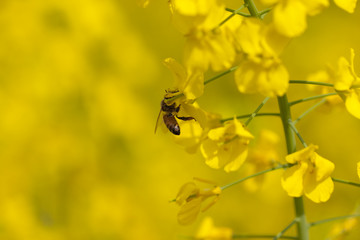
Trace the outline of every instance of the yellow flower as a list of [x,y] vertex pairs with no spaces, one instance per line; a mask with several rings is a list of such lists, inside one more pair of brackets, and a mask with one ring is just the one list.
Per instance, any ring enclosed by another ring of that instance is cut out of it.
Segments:
[[332,229],[329,235],[329,238],[326,239],[333,240],[345,240],[350,231],[355,227],[357,223],[357,219],[353,218],[349,218],[343,222],[335,225]]
[[299,197],[304,194],[311,200],[316,203],[325,202],[329,199],[334,187],[333,181],[330,176],[334,169],[334,164],[328,160],[318,155],[315,150],[319,148],[315,145],[311,145],[286,157],[286,161],[291,164],[296,164],[285,170],[281,180],[282,186],[289,196],[294,197]]
[[350,63],[343,57],[340,58],[338,62],[338,67],[335,73],[334,86],[335,90],[338,92],[345,102],[345,106],[349,113],[356,117],[360,119],[360,79],[354,71],[354,58],[355,54],[353,49],[351,49],[351,54]]
[[225,122],[224,126],[215,128],[210,130],[207,135],[207,138],[203,140],[200,147],[202,154],[206,160],[206,164],[211,167],[216,169],[223,168],[226,172],[235,171],[242,165],[245,160],[247,156],[248,150],[248,146],[249,142],[253,137],[235,117],[234,120],[229,121]]
[[[188,182],[183,185],[180,189],[177,195],[176,199],[176,203],[180,206],[180,210],[177,217],[178,221],[181,225],[187,225],[192,223],[196,220],[197,216],[201,211],[205,211],[215,203],[221,193],[221,187],[215,186],[212,188],[201,189],[193,182]],[[201,205],[204,201],[210,197],[214,197],[213,201],[208,205],[205,208],[201,209]]]
[[357,173],[360,180],[360,162],[358,162],[357,165]]
[[[279,141],[279,136],[273,132],[269,130],[262,130],[254,148],[250,149],[248,158],[247,163],[248,171],[247,175],[251,175],[255,173],[259,172],[274,166],[274,165],[279,159],[278,153],[276,149]],[[251,191],[256,191],[261,184],[264,180],[265,175],[261,175],[257,177],[249,179],[245,182],[245,186]]]
[[306,19],[308,15],[312,16],[318,14],[323,9],[329,5],[329,0],[314,0],[310,1],[306,0],[261,0],[265,4],[276,4],[273,8],[273,20],[275,27],[277,31],[285,36],[289,37],[293,37],[298,36],[304,32],[307,26]]
[[355,9],[357,1],[358,0],[334,0],[335,4],[342,9],[350,13],[353,13]]
[[233,234],[232,229],[225,227],[215,227],[213,221],[210,217],[206,217],[202,222],[200,227],[195,237],[196,240],[231,240]]
[[236,16],[223,26],[218,28],[219,24],[226,16],[225,6],[217,0],[170,0],[169,3],[173,21],[175,25],[186,37],[185,49],[184,52],[185,64],[192,69],[198,69],[205,72],[210,66],[214,71],[218,71],[229,68],[231,67],[236,55],[231,33],[231,26],[228,24],[240,24],[242,17],[240,16]]
[[204,88],[204,77],[202,71],[196,70],[186,69],[173,58],[166,58],[163,63],[172,73],[174,77],[174,81],[175,81],[173,89],[175,89],[179,92],[184,94],[186,98],[192,100],[197,98],[203,94]]
[[264,23],[257,19],[250,19],[250,18],[243,21],[237,31],[238,40],[238,44],[244,54],[244,58],[239,67],[235,73],[235,80],[240,92],[245,93],[260,93],[266,96],[281,96],[286,92],[288,87],[289,77],[287,70],[282,63],[278,56],[288,42],[289,39],[278,34],[272,25],[264,25]]

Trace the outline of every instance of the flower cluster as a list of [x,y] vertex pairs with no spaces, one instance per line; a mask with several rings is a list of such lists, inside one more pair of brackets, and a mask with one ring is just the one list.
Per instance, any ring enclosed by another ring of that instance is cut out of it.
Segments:
[[[184,67],[172,58],[165,59],[164,64],[173,74],[175,82],[174,87],[166,93],[163,101],[169,109],[168,116],[179,119],[179,135],[174,137],[176,142],[184,146],[189,153],[200,151],[208,166],[215,169],[222,169],[226,172],[236,171],[248,160],[248,177],[224,186],[201,189],[194,182],[188,182],[182,186],[176,198],[176,202],[180,207],[178,222],[185,225],[194,222],[199,212],[204,211],[214,204],[223,190],[244,180],[281,168],[285,169],[280,181],[283,188],[289,196],[296,198],[305,196],[316,204],[328,201],[334,189],[334,180],[331,176],[335,168],[334,163],[318,154],[316,145],[307,145],[296,128],[294,124],[306,114],[300,116],[296,121],[292,121],[290,109],[292,105],[307,99],[288,103],[286,94],[290,83],[299,82],[295,80],[290,81],[290,75],[280,56],[293,38],[301,35],[307,29],[307,17],[319,14],[330,4],[328,0],[260,0],[263,4],[271,6],[272,17],[271,21],[261,21],[269,10],[257,11],[250,0],[236,10],[226,9],[222,1],[218,0],[168,0],[173,25],[185,36],[184,59]],[[234,71],[234,79],[239,93],[260,94],[266,97],[262,104],[249,117],[245,124],[240,122],[241,115],[222,120],[218,114],[209,113],[200,108],[196,101],[204,92],[204,85],[211,81],[204,81],[204,73],[210,69],[215,72],[227,70],[218,76]],[[343,57],[339,59],[337,67],[330,67],[325,71],[320,71],[310,75],[305,82],[322,86],[312,89],[321,94],[313,99],[329,96],[328,102],[335,103],[343,99],[348,112],[357,118],[360,118],[360,79],[356,74],[354,68],[354,52],[352,48],[350,61]],[[284,126],[289,154],[281,160],[278,147],[279,137],[271,131],[263,131],[253,148],[249,151],[249,145],[254,136],[247,130],[247,125],[258,113],[263,104],[271,97],[277,97],[280,110],[280,114],[270,113],[266,115],[279,115]],[[231,231],[214,229],[211,220],[206,220],[197,237],[201,239],[231,239]],[[335,4],[349,13],[354,12],[357,0],[334,0]],[[248,189],[256,190],[264,179],[262,175],[256,180],[248,181]],[[291,135],[297,135],[304,148],[296,151],[296,144]],[[201,205],[210,198],[214,199],[205,208]],[[240,11],[244,8],[248,8],[250,15]],[[360,178],[360,162],[357,170]],[[145,6],[148,1],[141,1]],[[291,127],[292,133],[286,130]]]

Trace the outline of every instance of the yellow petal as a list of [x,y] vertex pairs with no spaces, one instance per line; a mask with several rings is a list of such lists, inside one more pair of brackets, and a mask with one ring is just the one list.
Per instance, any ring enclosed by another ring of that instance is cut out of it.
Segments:
[[246,140],[247,141],[254,138],[254,137],[249,131],[245,129],[243,125],[238,119],[234,118],[235,134],[240,137]]
[[281,179],[281,182],[282,186],[289,196],[294,197],[300,197],[303,193],[304,186],[303,183],[303,177],[308,167],[309,166],[305,163],[301,163],[303,164],[298,164],[287,169],[285,171]]
[[234,141],[229,143],[227,147],[228,148],[227,152],[219,151],[219,156],[220,162],[224,162],[224,168],[225,172],[230,172],[238,170],[243,164],[247,157],[248,153],[248,147],[240,142],[241,141]]
[[208,133],[209,140],[210,139],[214,141],[218,141],[221,140],[224,136],[227,129],[226,127],[217,127],[219,128],[211,129]]
[[237,39],[240,46],[242,50],[246,53],[251,56],[255,56],[262,53],[262,48],[260,44],[261,40],[261,29],[263,28],[263,24],[260,20],[252,18],[248,18],[243,21],[237,32],[238,39]]
[[347,111],[355,117],[359,119],[360,119],[360,90],[352,90],[347,96],[345,102],[345,104]]
[[199,188],[192,182],[187,182],[189,183],[185,183],[180,189],[178,193],[176,198],[176,202],[180,205],[181,205],[184,203],[185,203],[189,196],[195,195],[199,192]]
[[325,180],[320,182],[316,181],[316,176],[313,174],[306,174],[305,178],[304,179],[304,192],[307,197],[311,200],[316,203],[327,202],[330,197],[334,189],[334,184],[331,178],[331,177],[326,178]]
[[322,157],[316,153],[314,153],[315,157],[314,161],[315,165],[315,171],[314,173],[316,177],[316,181],[323,181],[324,179],[329,177],[333,171],[335,167],[335,165],[330,161]]
[[357,173],[360,180],[360,162],[358,162],[357,165]]
[[197,198],[190,200],[192,201],[187,202],[181,207],[179,212],[178,213],[177,217],[179,224],[183,225],[187,225],[193,223],[196,219],[200,211],[202,200],[203,199],[199,197]]
[[166,58],[163,62],[166,67],[171,71],[174,77],[174,87],[178,89],[179,91],[183,91],[186,83],[187,77],[186,71],[185,70],[182,65],[178,63],[175,59],[171,58]]
[[334,87],[337,91],[345,91],[349,90],[354,80],[355,80],[354,77],[351,72],[351,68],[350,64],[347,60],[346,58],[342,57],[338,60],[338,72],[335,80]]
[[354,13],[355,8],[356,6],[357,0],[334,0],[335,4],[342,9],[350,13]]
[[189,72],[189,78],[187,82],[184,87],[184,93],[187,99],[195,99],[203,95],[204,89],[204,76],[202,72],[199,71]]
[[286,161],[293,164],[295,163],[304,161],[312,158],[315,151],[316,150],[318,149],[318,146],[311,144],[309,146],[299,151],[293,153],[286,156]]
[[274,23],[277,30],[282,34],[289,37],[294,37],[299,35],[303,33],[307,27],[306,20],[307,10],[303,4],[298,0],[293,0],[291,1],[283,1],[279,4],[275,6],[274,11]]
[[189,66],[189,68],[198,70],[202,71],[206,71],[208,69],[209,65],[209,54],[207,44],[201,39],[200,41],[198,38],[190,37],[186,40],[184,48],[184,59],[186,66]]

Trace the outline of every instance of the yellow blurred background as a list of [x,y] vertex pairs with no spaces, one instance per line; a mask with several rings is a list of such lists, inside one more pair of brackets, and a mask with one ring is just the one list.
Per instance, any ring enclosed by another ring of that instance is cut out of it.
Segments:
[[[172,86],[172,75],[160,62],[168,56],[182,61],[183,36],[172,26],[166,0],[153,0],[147,9],[139,8],[134,0],[80,0],[74,1],[46,0],[0,0],[0,239],[55,239],[127,240],[133,239],[162,240],[194,235],[203,217],[212,216],[217,226],[232,227],[235,233],[277,234],[293,219],[292,199],[286,196],[280,185],[281,171],[270,173],[264,186],[257,192],[248,192],[241,184],[226,191],[217,204],[199,217],[196,223],[188,227],[178,226],[176,218],[178,207],[168,201],[175,197],[180,186],[194,177],[202,177],[223,185],[243,177],[245,173],[241,170],[230,174],[207,167],[199,153],[191,156],[173,142],[170,134],[154,133],[154,127],[164,90]],[[307,75],[325,67],[327,63],[335,64],[340,56],[349,56],[349,48],[354,47],[356,69],[360,75],[360,9],[350,15],[332,5],[321,14],[308,19],[309,27],[304,35],[292,41],[283,57],[292,79],[305,79]],[[319,153],[335,163],[336,169],[332,176],[358,182],[355,165],[360,159],[360,121],[349,115],[342,106],[332,110],[324,106],[302,120],[298,127],[306,141],[320,145]],[[205,110],[219,113],[226,117],[249,113],[261,102],[262,96],[244,96],[237,92],[232,76],[227,76],[209,84],[199,102]],[[313,221],[352,213],[360,197],[360,188],[335,184],[335,193],[326,204],[316,204],[305,200],[309,220]],[[256,118],[250,126],[250,130],[256,137],[262,128],[272,129],[283,137],[280,121],[276,118]],[[328,223],[311,229],[312,239],[323,239],[334,224]],[[291,86],[288,97],[293,100],[311,95],[304,86]],[[310,104],[294,107],[294,116],[299,116]],[[274,98],[263,111],[277,111],[276,102]],[[360,233],[358,225],[347,239],[358,239]],[[237,8],[239,1],[229,1],[227,6]],[[281,141],[281,155],[285,153],[284,140]],[[216,73],[207,73],[208,78]]]

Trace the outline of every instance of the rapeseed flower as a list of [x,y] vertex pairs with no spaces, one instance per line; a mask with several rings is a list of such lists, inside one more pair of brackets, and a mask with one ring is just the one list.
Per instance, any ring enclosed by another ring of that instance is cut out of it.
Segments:
[[335,89],[343,99],[345,103],[346,108],[350,114],[360,119],[360,78],[356,74],[354,70],[354,60],[355,54],[353,49],[351,49],[351,54],[350,63],[342,56],[338,61],[338,67],[335,73],[334,80],[334,87]]
[[196,240],[231,240],[233,235],[232,229],[225,227],[215,227],[212,218],[208,217],[206,217],[202,222],[200,227],[195,237]]
[[248,152],[248,146],[249,142],[253,137],[235,117],[234,120],[229,121],[225,122],[224,126],[219,127],[209,130],[206,139],[203,140],[200,147],[202,154],[206,160],[206,164],[211,167],[216,169],[223,168],[226,172],[235,171],[240,168],[240,167],[246,159]]
[[307,19],[306,19],[308,15],[312,16],[317,14],[330,4],[328,0],[315,0],[311,1],[305,0],[261,0],[265,4],[269,4],[274,5],[273,10],[273,22],[275,27],[277,31],[285,36],[289,37],[293,37],[301,35],[307,27]]
[[285,158],[287,162],[294,165],[285,170],[281,180],[282,186],[289,196],[294,197],[301,197],[303,194],[315,203],[326,202],[330,197],[334,188],[333,182],[330,176],[335,167],[333,163],[317,154],[315,150],[319,148],[315,145],[311,145],[303,149],[294,153],[290,154]]
[[237,43],[244,55],[244,57],[235,73],[235,80],[240,92],[245,93],[260,93],[266,96],[282,96],[287,91],[289,79],[289,75],[279,56],[289,39],[278,34],[272,25],[266,25],[261,21],[257,19],[252,19],[245,19],[238,29],[236,33],[238,37]]
[[225,6],[218,0],[170,0],[169,3],[170,9],[172,16],[173,23],[186,38],[184,53],[185,64],[192,69],[198,69],[205,72],[210,67],[215,71],[231,68],[236,55],[235,47],[234,49],[230,25],[235,24],[240,24],[242,17],[240,16],[236,16],[223,26],[218,27],[221,22],[226,16]]
[[[178,222],[182,225],[187,225],[192,223],[196,220],[197,216],[201,211],[205,211],[209,208],[216,202],[218,198],[221,193],[221,188],[217,186],[211,188],[207,188],[201,189],[193,182],[188,182],[183,185],[180,189],[178,193],[175,202],[180,206],[180,210],[177,216]],[[208,205],[202,209],[201,208],[202,203],[210,197],[214,197],[213,201]]]

